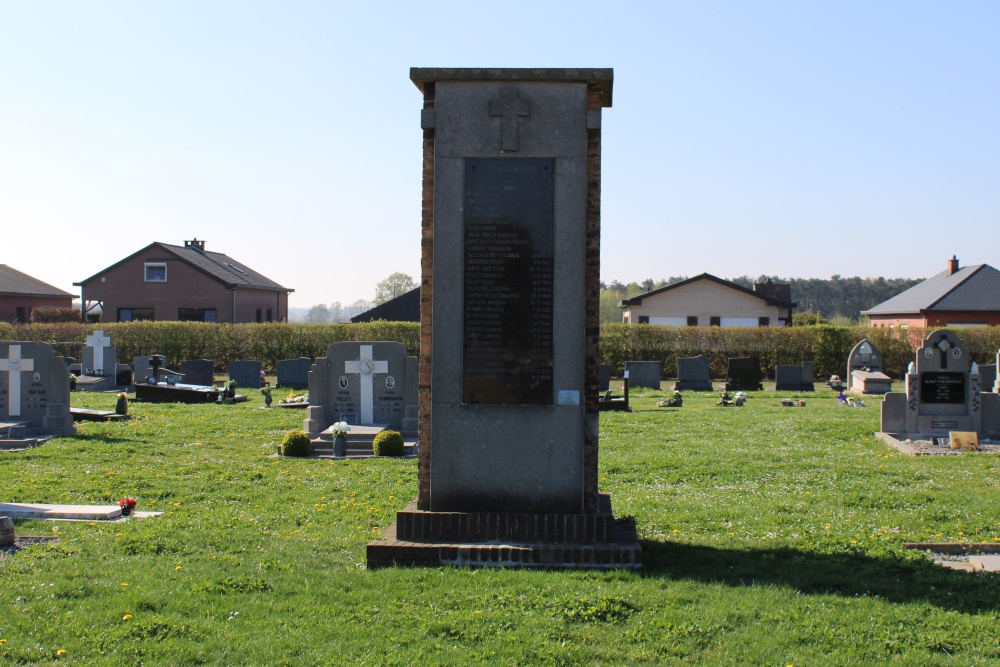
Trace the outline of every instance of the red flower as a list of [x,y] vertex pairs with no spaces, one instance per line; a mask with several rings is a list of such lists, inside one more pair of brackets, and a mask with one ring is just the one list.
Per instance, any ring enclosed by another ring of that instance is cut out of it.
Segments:
[[130,510],[135,508],[136,504],[137,504],[136,500],[130,497],[127,497],[120,500],[118,504],[121,508]]

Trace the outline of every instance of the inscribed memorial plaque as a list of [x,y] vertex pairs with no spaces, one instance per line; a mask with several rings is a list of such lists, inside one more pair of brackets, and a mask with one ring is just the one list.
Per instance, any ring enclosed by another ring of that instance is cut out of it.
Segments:
[[921,375],[920,394],[920,403],[927,403],[964,404],[966,399],[965,382],[965,374],[953,372],[926,372]]
[[467,159],[465,172],[464,247],[464,349],[463,402],[468,403],[495,404],[553,404],[552,345],[554,214],[554,159]]

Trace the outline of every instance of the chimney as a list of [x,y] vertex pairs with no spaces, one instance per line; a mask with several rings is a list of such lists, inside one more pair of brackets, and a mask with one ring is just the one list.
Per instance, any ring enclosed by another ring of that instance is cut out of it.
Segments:
[[199,251],[204,253],[205,247],[205,241],[203,240],[199,241],[196,237],[192,240],[184,240],[184,248],[191,248]]
[[959,262],[957,256],[953,256],[948,262],[948,275],[954,275],[959,269]]

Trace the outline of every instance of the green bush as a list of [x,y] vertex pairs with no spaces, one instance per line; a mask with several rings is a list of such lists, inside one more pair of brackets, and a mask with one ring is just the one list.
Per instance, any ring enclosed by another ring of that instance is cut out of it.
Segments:
[[283,456],[298,457],[309,456],[312,452],[312,444],[307,434],[300,430],[295,430],[286,434],[282,441],[281,452]]
[[391,430],[384,430],[376,436],[373,442],[373,451],[375,456],[402,456],[404,452],[404,441],[402,436],[399,432]]

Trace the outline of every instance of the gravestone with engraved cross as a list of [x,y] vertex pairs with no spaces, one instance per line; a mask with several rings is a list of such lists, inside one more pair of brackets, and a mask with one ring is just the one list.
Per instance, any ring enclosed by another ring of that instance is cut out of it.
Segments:
[[69,410],[69,372],[63,358],[55,355],[51,344],[38,342],[4,342],[0,343],[0,421],[9,424],[23,424],[21,431],[26,435],[71,435],[74,431],[73,422]]
[[925,339],[905,377],[906,393],[886,393],[882,405],[882,432],[914,437],[918,436],[931,437],[946,436],[953,431],[975,432],[988,437],[995,437],[1000,426],[1000,402],[994,394],[982,394],[979,370],[971,362],[962,342],[953,331],[939,330],[933,332]]
[[415,401],[415,396],[407,396],[407,358],[405,346],[396,342],[339,342],[330,346],[325,357],[317,358],[309,373],[309,407],[303,430],[314,436],[336,421],[347,421],[351,424],[368,426],[379,425],[400,431],[406,405]]
[[87,346],[83,349],[82,360],[82,367],[84,375],[114,378],[117,364],[117,350],[112,345],[112,339],[102,330],[98,330],[86,338]]

